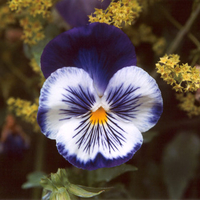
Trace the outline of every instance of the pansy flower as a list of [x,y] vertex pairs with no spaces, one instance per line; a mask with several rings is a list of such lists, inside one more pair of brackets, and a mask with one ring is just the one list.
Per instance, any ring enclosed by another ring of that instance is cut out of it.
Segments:
[[57,3],[56,4],[56,8],[59,13],[62,17],[69,25],[73,27],[80,26],[88,24],[89,17],[87,16],[90,15],[95,11],[95,8],[104,9],[106,9],[110,3],[112,1],[110,0],[104,0],[103,2],[100,0],[62,0]]
[[41,59],[41,67],[46,80],[41,90],[39,101],[38,120],[42,132],[46,137],[56,140],[58,152],[67,160],[75,166],[84,169],[93,170],[99,168],[116,166],[128,161],[141,146],[143,139],[141,132],[145,132],[156,124],[162,112],[163,103],[160,90],[154,79],[146,72],[142,69],[136,66],[136,56],[134,47],[125,33],[121,30],[111,25],[100,23],[93,23],[85,26],[74,28],[61,34],[48,43],[43,52]]

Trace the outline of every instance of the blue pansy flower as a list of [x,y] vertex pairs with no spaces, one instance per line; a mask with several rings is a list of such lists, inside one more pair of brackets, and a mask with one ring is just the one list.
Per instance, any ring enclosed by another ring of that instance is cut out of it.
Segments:
[[69,25],[73,27],[80,26],[88,24],[89,17],[87,16],[90,15],[95,11],[95,8],[104,9],[106,9],[110,3],[112,1],[110,0],[104,0],[103,2],[100,0],[62,0],[57,3],[56,4],[56,8],[62,17]]
[[117,166],[131,159],[134,154],[141,146],[143,139],[141,132],[145,132],[154,126],[157,122],[162,112],[163,104],[161,93],[154,79],[146,72],[142,69],[136,66],[136,56],[134,47],[125,33],[119,29],[113,26],[101,23],[93,23],[86,26],[75,28],[61,34],[48,43],[43,52],[41,59],[41,68],[45,77],[47,78],[42,88],[39,100],[38,121],[42,132],[46,137],[56,140],[57,149],[63,157],[75,166],[83,169],[94,170],[98,168]]

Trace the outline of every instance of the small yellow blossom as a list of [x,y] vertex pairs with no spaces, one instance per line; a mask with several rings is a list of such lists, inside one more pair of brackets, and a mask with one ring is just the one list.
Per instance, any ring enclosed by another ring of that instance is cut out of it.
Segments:
[[169,58],[169,56],[167,54],[165,55],[162,57],[161,57],[159,62],[163,64],[166,64]]
[[199,106],[195,104],[196,98],[195,100],[195,95],[191,93],[185,93],[187,94],[180,93],[182,94],[178,94],[177,93],[176,98],[180,101],[179,108],[182,110],[186,112],[189,117],[195,116],[199,116],[200,114],[200,106]]
[[11,97],[7,101],[7,103],[9,111],[14,111],[16,115],[16,116],[20,117],[25,121],[32,124],[34,127],[33,131],[38,131],[40,130],[36,120],[38,108],[38,100],[37,98],[33,104],[32,102],[25,100],[23,100],[19,98],[16,99]]
[[25,28],[28,27],[29,21],[28,17],[26,17],[24,18],[19,21],[21,26]]
[[179,65],[180,60],[178,55],[174,54],[169,54],[171,55],[166,55],[160,58],[160,62],[159,60],[157,64],[156,62],[157,73],[161,74],[161,78],[169,84],[173,86],[173,89],[177,92],[191,92],[196,91],[199,87],[200,89],[200,74],[199,70],[194,67],[189,66],[187,63]]
[[192,74],[190,73],[182,73],[182,79],[185,81],[190,81],[191,80]]
[[165,67],[160,65],[161,64],[156,64],[158,71],[157,69],[157,73],[161,74],[162,75],[166,74],[165,69]]
[[10,0],[8,3],[11,10],[14,11],[14,10],[18,13],[24,10],[24,9],[28,9],[25,11],[28,11],[28,14],[32,15],[34,18],[37,14],[38,15],[42,14],[44,18],[45,18],[49,11],[49,8],[53,6],[52,0],[19,0]]
[[41,32],[37,32],[35,36],[35,40],[38,41],[42,40],[42,38],[43,40],[45,36],[43,31],[39,31]]
[[177,65],[176,65],[174,69],[174,72],[177,77],[180,76],[178,75],[184,71],[179,67],[181,66]]
[[168,76],[166,79],[167,84],[174,85],[176,82],[172,77]]
[[23,34],[22,39],[23,39],[25,43],[27,43],[31,45],[35,44],[39,41],[43,39],[45,36],[43,31],[43,27],[40,21],[35,19],[36,20],[32,22],[28,17],[26,17],[20,20],[20,25],[23,26]]
[[34,58],[32,58],[30,62],[31,63],[29,63],[33,70],[35,72],[40,75],[40,81],[39,85],[42,86],[45,80],[45,79],[41,71],[41,70],[40,66],[39,66]]
[[16,23],[15,15],[11,12],[7,4],[0,7],[0,30],[2,30],[6,28],[7,26],[8,25]]
[[33,57],[30,61],[30,66],[32,67],[33,71],[37,73],[38,74],[42,73],[41,72],[40,66],[39,66],[34,58]]
[[38,21],[34,21],[31,25],[31,26],[34,30],[35,32],[39,31],[43,28],[40,22]]
[[23,29],[23,34],[22,38],[24,41],[24,43],[26,43],[30,45],[34,45],[35,44],[39,41],[45,38],[43,28],[40,18],[43,18],[45,20],[49,20],[50,13],[50,9],[53,5],[52,0],[9,0],[8,3],[9,8],[17,14],[20,14],[20,21],[19,19],[20,24]]
[[177,92],[183,92],[183,86],[182,88],[181,84],[178,84],[174,86],[173,89]]
[[191,68],[188,64],[187,62],[186,64],[182,64],[181,67],[182,68],[184,72],[191,72]]
[[94,22],[99,22],[103,23],[112,24],[120,29],[123,23],[126,25],[127,24],[131,25],[132,22],[138,17],[140,12],[141,12],[141,7],[137,1],[138,0],[122,0],[115,2],[112,0],[112,1],[106,10],[99,9],[95,9],[95,11],[93,14],[89,15],[89,22],[93,23]]
[[163,53],[163,49],[165,49],[166,45],[166,41],[163,37],[157,38],[156,36],[155,41],[153,44],[153,48],[152,48],[154,52],[156,52],[157,55],[161,55]]

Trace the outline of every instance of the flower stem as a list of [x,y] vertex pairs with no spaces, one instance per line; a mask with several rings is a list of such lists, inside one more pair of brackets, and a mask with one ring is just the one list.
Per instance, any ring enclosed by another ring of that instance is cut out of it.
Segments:
[[196,9],[193,10],[189,18],[186,23],[181,29],[176,36],[174,40],[169,47],[166,52],[168,54],[174,53],[178,47],[181,42],[183,38],[188,32],[195,20],[199,14],[200,10],[200,3],[199,3],[196,8]]
[[[43,170],[44,158],[45,142],[46,141],[44,136],[43,134],[39,132],[40,133],[36,133],[37,135],[36,134],[37,139],[36,144],[37,145],[35,157],[34,167],[34,171],[41,171]],[[32,192],[32,199],[40,199],[41,197],[41,188],[34,188]]]
[[[176,27],[180,30],[183,29],[183,26],[177,21],[173,18],[165,8],[161,7],[163,13],[168,20]],[[187,35],[192,42],[199,48],[200,48],[200,43],[196,37],[191,33],[188,33]]]

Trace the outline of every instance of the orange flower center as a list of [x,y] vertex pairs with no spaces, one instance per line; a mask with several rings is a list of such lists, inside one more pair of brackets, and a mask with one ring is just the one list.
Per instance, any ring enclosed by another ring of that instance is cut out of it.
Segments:
[[93,111],[90,118],[90,122],[94,125],[98,124],[99,123],[101,125],[107,122],[107,115],[105,110],[101,107],[99,108],[94,112]]

